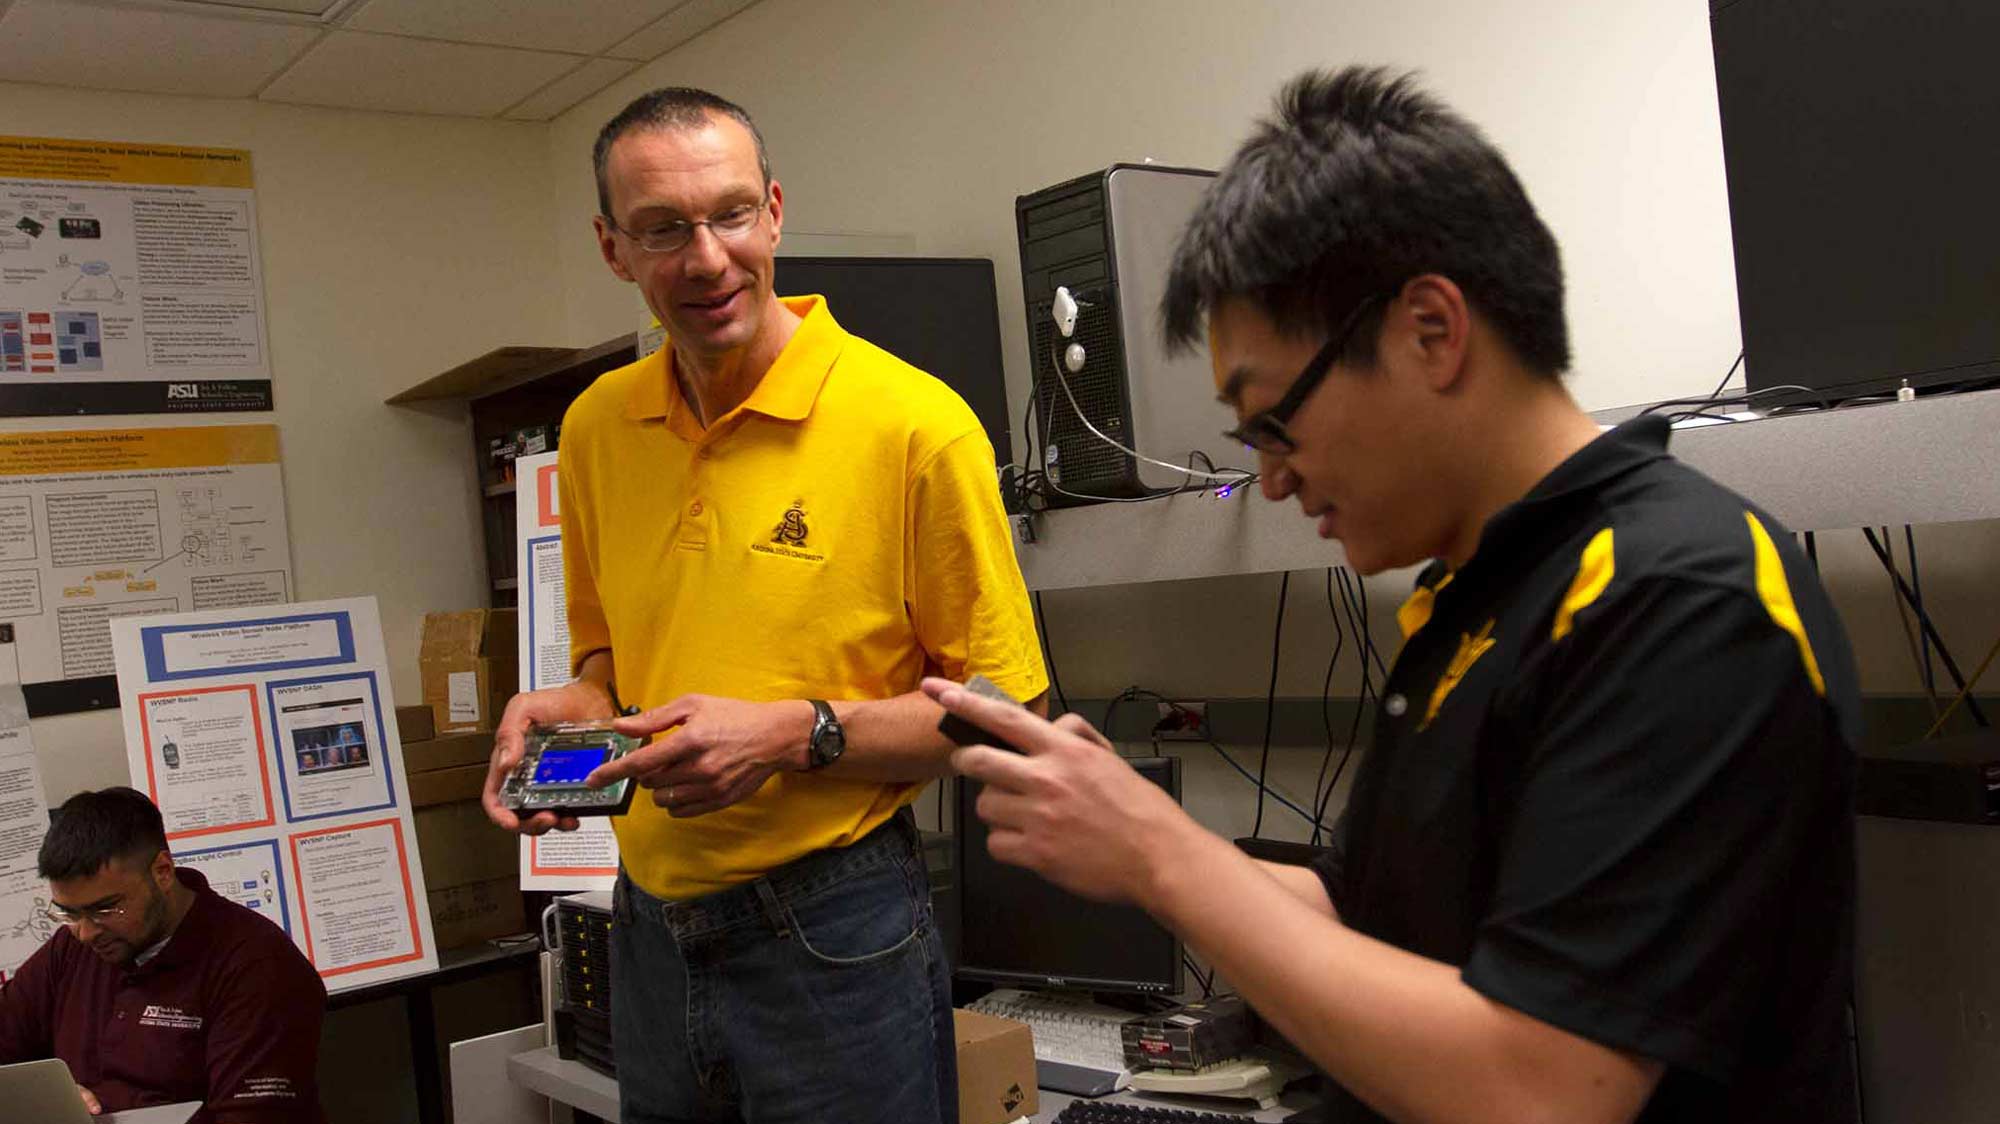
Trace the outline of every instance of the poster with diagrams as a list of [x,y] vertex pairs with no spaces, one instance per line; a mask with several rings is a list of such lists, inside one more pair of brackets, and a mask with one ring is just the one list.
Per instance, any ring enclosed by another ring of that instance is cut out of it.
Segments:
[[281,604],[291,598],[291,571],[276,426],[221,426],[0,433],[0,624],[12,625],[29,704],[37,715],[116,705],[109,621],[124,617]]
[[36,857],[49,824],[46,798],[31,737],[27,709],[18,683],[13,680],[13,645],[4,628],[0,628],[0,985],[4,983],[59,927],[48,912],[50,905],[46,882],[39,877]]
[[[562,685],[571,679],[560,521],[560,497],[557,489],[558,453],[550,452],[516,460],[517,570],[520,592],[519,665],[523,691]],[[578,831],[521,837],[520,884],[523,890],[580,890],[613,888],[618,868],[617,842],[608,817],[583,817]]]
[[369,598],[119,619],[111,627],[131,781],[160,806],[175,861],[202,871],[214,889],[283,927],[335,991],[434,969],[436,954],[416,843],[376,604]]
[[0,135],[0,416],[271,410],[272,384],[250,153],[244,150]]

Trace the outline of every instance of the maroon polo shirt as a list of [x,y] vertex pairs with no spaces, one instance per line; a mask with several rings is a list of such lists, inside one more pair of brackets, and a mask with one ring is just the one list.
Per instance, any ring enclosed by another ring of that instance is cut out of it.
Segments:
[[212,892],[201,873],[182,867],[175,873],[195,894],[194,904],[164,947],[145,965],[128,969],[108,964],[65,928],[37,950],[0,992],[0,1064],[60,1057],[79,1084],[93,1091],[106,1111],[199,1100],[206,1108],[193,1119],[204,1124],[323,1124],[315,1078],[326,992],[315,970],[276,924]]

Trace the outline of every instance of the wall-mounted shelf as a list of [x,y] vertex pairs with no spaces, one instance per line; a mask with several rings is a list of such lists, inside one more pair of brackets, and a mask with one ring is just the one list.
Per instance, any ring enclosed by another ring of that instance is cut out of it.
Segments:
[[[388,405],[406,405],[428,401],[473,400],[581,367],[586,367],[634,349],[635,337],[630,333],[587,348],[551,347],[516,345],[499,348],[434,376],[385,400]],[[601,367],[599,371],[630,361],[629,356],[624,361]]]
[[[2000,389],[1676,430],[1669,448],[1682,460],[1749,498],[1794,531],[1844,529],[1887,524],[1952,522],[2000,517]],[[1245,488],[1225,501],[1194,493],[1138,504],[1110,503],[1050,512],[1036,520],[1040,542],[1016,548],[1029,588],[1047,590],[1318,568],[1344,563],[1339,543],[1320,540],[1294,503],[1272,504]],[[1607,424],[1634,415],[1641,406],[1600,412]]]
[[433,402],[463,401],[472,421],[472,454],[478,475],[487,572],[493,606],[504,607],[516,604],[518,583],[515,574],[515,481],[492,479],[497,473],[488,456],[493,441],[528,427],[546,427],[552,435],[571,401],[603,373],[631,362],[635,356],[635,335],[627,334],[587,348],[512,346],[500,348],[432,377],[385,400],[388,404],[405,406]]

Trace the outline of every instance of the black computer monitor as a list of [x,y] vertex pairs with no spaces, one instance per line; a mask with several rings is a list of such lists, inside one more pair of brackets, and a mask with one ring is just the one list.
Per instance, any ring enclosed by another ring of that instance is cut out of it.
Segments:
[[805,257],[780,257],[776,262],[775,287],[784,295],[818,294],[826,297],[829,310],[842,327],[943,381],[964,399],[981,422],[1000,464],[1012,460],[993,263],[986,259],[888,257]]
[[2000,210],[1993,206],[1993,186],[2000,181],[2000,147],[1990,143],[1992,123],[2000,117],[2000,84],[1993,80],[1994,46],[2000,39],[2000,7],[1989,0],[1710,0],[1713,46],[1747,384],[1754,391],[1802,384],[1810,394],[1766,394],[1763,405],[1846,398],[1893,390],[1905,380],[1915,389],[2000,378]]
[[[1182,946],[1178,938],[1137,908],[1102,904],[1072,895],[1025,869],[997,862],[987,850],[987,830],[973,809],[982,785],[968,777],[957,781],[955,883],[960,908],[958,976],[1008,985],[1172,995],[1184,989]],[[1131,759],[1130,765],[1180,801],[1180,761],[1175,757]]]

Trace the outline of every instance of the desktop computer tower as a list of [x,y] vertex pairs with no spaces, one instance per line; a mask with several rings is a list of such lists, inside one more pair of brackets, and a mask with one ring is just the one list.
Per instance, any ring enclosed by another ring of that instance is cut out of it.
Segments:
[[[1129,499],[1185,485],[1189,476],[1138,460],[1091,432],[1084,419],[1118,443],[1164,462],[1201,466],[1198,451],[1219,467],[1249,467],[1248,453],[1220,436],[1233,420],[1215,403],[1208,360],[1201,348],[1170,358],[1160,336],[1158,310],[1176,243],[1215,174],[1204,170],[1118,164],[1018,198],[1016,208],[1035,414],[1028,431],[1017,436],[1030,450],[1029,466],[1047,473],[1049,506],[1072,506],[1102,499]],[[1081,303],[1073,334],[1064,338],[1050,313],[1058,287],[1066,287]],[[1082,348],[1082,364],[1072,373],[1063,355],[1073,343]]]

